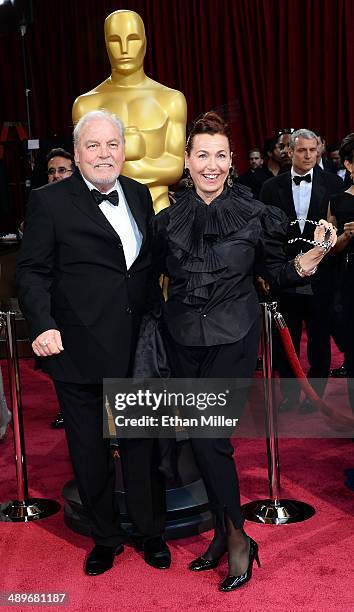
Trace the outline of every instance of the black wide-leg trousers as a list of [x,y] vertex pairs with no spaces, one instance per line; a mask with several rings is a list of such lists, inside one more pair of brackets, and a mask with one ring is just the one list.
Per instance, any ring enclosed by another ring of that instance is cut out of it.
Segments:
[[[297,355],[300,355],[301,336],[304,322],[307,334],[307,355],[310,366],[308,377],[318,394],[322,396],[324,392],[329,374],[331,358],[330,336],[332,295],[317,296],[283,292],[279,298],[279,309],[287,324]],[[281,377],[281,388],[283,396],[290,396],[296,401],[300,393],[300,387],[297,383],[290,387],[289,382],[282,381],[282,379],[293,379],[294,375],[279,338],[278,370]]]
[[[251,379],[256,365],[260,331],[260,325],[258,320],[245,337],[235,343],[203,347],[184,346],[174,341],[170,334],[167,335],[167,350],[173,376],[177,378],[208,378]],[[244,522],[244,518],[241,512],[239,482],[233,455],[234,449],[229,438],[199,438],[191,437],[190,440],[197,464],[204,482],[215,521],[218,525],[224,525],[225,514],[229,516],[236,528],[241,528]],[[243,406],[238,404],[235,408],[235,417],[242,413]],[[237,400],[244,404],[247,393]]]
[[[81,501],[92,522],[92,536],[97,545],[116,546],[122,543],[127,537],[121,526],[119,509],[115,493],[115,467],[111,452],[109,439],[103,437],[103,385],[78,384],[54,381],[56,390],[63,416],[69,451]],[[159,456],[156,440],[151,439],[122,440],[120,444],[122,468],[125,486],[126,502],[129,516],[141,538],[146,539],[160,535],[164,532],[165,522],[165,487],[164,478],[158,470]]]

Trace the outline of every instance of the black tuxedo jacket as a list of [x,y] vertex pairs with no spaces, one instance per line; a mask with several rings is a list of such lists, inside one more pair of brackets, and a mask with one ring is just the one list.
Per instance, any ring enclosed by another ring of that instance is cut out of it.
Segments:
[[[343,192],[343,183],[339,177],[331,173],[326,172],[316,165],[313,170],[313,178],[311,196],[307,219],[316,221],[327,218],[328,206],[331,196]],[[266,204],[277,206],[283,210],[291,221],[295,221],[297,217],[293,199],[291,177],[291,172],[286,172],[268,180],[263,184],[260,195],[260,200]],[[334,262],[336,256],[330,255],[324,258],[319,266],[318,272],[311,278],[311,285],[314,293],[328,293],[333,280]],[[313,239],[314,229],[313,225],[306,223],[302,234],[298,223],[289,227],[288,240],[292,238],[301,237],[308,239]],[[287,247],[288,258],[293,259],[300,251],[305,252],[313,246],[303,241],[298,241]]]
[[43,359],[43,369],[57,380],[82,383],[101,383],[103,377],[123,377],[129,375],[131,360],[141,316],[147,306],[148,295],[151,291],[151,247],[150,224],[153,213],[151,197],[146,187],[126,177],[119,178],[130,209],[142,235],[142,244],[140,252],[132,267],[127,271],[122,245],[119,237],[95,202],[81,176],[76,173],[71,177],[32,191],[30,198],[23,240],[18,259],[17,272],[17,282],[20,305],[30,327],[32,340],[47,329],[57,329],[61,332],[64,350],[61,354]]

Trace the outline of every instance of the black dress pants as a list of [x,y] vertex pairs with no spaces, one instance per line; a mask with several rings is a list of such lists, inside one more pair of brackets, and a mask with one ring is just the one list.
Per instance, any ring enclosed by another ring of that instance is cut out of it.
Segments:
[[[78,384],[54,381],[56,390],[63,416],[69,450],[80,497],[93,525],[92,536],[97,545],[117,546],[127,538],[126,534],[121,527],[119,509],[115,493],[115,467],[111,452],[109,439],[103,437],[103,394],[102,385]],[[128,513],[139,535],[143,540],[163,534],[165,523],[165,487],[164,480],[158,469],[158,453],[156,441],[151,439],[142,440],[123,440],[120,445],[123,476],[125,484]]]
[[[245,337],[236,343],[205,347],[192,347],[179,344],[168,334],[166,344],[170,363],[174,377],[183,378],[234,378],[251,379],[256,365],[258,347],[259,343],[259,321],[257,321]],[[242,528],[244,521],[240,504],[240,495],[238,477],[233,457],[234,450],[229,438],[199,438],[191,437],[190,442],[207,491],[211,509],[220,528],[224,527],[224,515],[229,516],[236,528]],[[235,416],[241,413],[243,406],[239,405],[235,407]]]
[[[308,377],[319,395],[323,395],[329,374],[331,358],[330,337],[331,315],[331,307],[332,299],[330,295],[319,296],[290,293],[283,293],[279,298],[279,310],[284,317],[289,329],[296,353],[300,356],[300,347],[303,323],[305,323],[307,335],[307,355],[310,366]],[[283,349],[280,345],[277,362],[280,376],[284,379],[294,378],[293,372],[289,364],[288,359]],[[291,396],[295,401],[300,393],[300,388],[297,384],[293,386],[284,381],[281,385],[283,396]],[[279,338],[279,346],[281,342]]]
[[346,360],[348,393],[353,415],[354,413],[354,254],[350,253],[344,269],[342,288],[342,299],[345,325],[346,335]]

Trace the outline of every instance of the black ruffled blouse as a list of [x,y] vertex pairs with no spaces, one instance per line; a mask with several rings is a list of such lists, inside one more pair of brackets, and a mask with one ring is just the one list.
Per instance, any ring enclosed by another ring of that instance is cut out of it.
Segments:
[[160,271],[166,274],[170,280],[168,300],[164,307],[164,316],[169,332],[177,343],[190,346],[210,346],[235,342],[245,336],[259,315],[259,304],[254,282],[258,262],[262,267],[262,275],[266,274],[269,283],[283,287],[302,283],[294,268],[293,262],[287,262],[285,250],[289,218],[278,208],[264,205],[253,199],[251,191],[242,185],[235,185],[232,189],[228,187],[208,206],[198,196],[194,190],[185,190],[171,207],[163,210],[154,218],[155,254]]

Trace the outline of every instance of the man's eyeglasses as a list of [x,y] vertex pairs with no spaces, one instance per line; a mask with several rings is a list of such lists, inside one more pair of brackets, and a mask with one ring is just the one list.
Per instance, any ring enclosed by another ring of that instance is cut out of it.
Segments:
[[47,172],[48,175],[51,176],[55,175],[57,172],[59,175],[63,175],[67,173],[72,173],[73,171],[74,170],[63,167],[60,167],[58,168],[50,168]]

